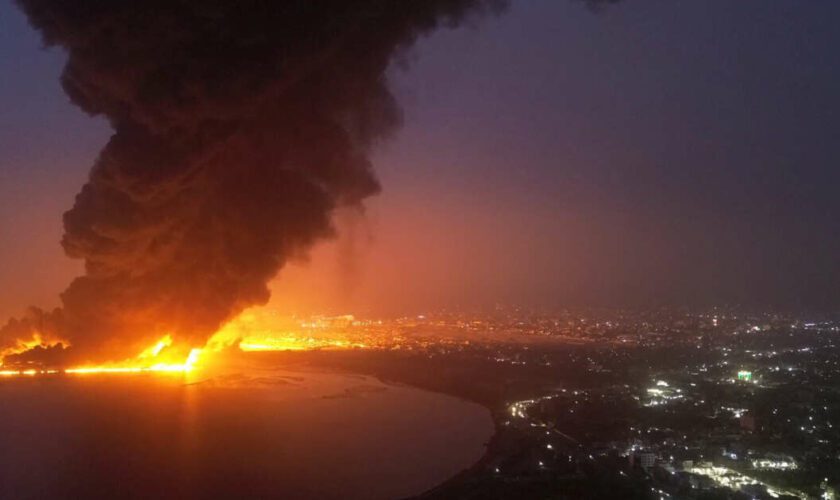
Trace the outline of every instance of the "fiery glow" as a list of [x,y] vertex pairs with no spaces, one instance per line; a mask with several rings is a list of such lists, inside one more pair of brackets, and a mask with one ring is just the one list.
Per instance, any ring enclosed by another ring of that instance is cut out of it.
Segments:
[[[173,373],[184,373],[192,371],[200,361],[202,349],[195,348],[191,350],[185,359],[179,362],[170,360],[166,356],[162,356],[163,352],[172,345],[173,341],[171,335],[166,335],[132,359],[120,362],[97,365],[88,365],[70,368],[62,370],[46,369],[0,370],[0,376],[4,377],[25,375],[29,376],[64,373],[69,374],[126,374],[150,372]],[[43,345],[39,343],[32,347]]]
[[[165,335],[134,357],[123,361],[73,367],[62,370],[40,369],[0,370],[0,377],[28,375],[27,376],[62,373],[71,374],[132,374],[149,372],[170,373],[187,373],[197,368],[203,356],[230,348],[236,348],[242,351],[300,351],[318,349],[342,349],[367,347],[364,343],[349,340],[343,331],[355,321],[354,316],[325,317],[311,318],[304,321],[279,316],[268,310],[250,310],[227,323],[200,348],[192,348],[184,358],[185,347],[178,345],[172,335]],[[36,333],[31,340],[18,342],[13,351],[4,351],[2,355],[19,353],[38,347],[50,347],[63,342],[59,341],[48,342]]]
[[361,343],[352,343],[348,341],[336,340],[317,339],[312,337],[306,338],[292,336],[282,337],[246,338],[241,341],[238,347],[243,351],[296,351],[326,348],[351,348],[353,347],[362,348],[366,346]]
[[162,339],[152,346],[143,351],[138,357],[140,359],[154,358],[158,356],[162,350],[172,344],[172,339],[170,335],[166,335]]
[[[33,332],[29,339],[16,339],[16,345],[5,349],[0,350],[0,366],[3,366],[3,359],[7,356],[18,354],[37,348],[37,347],[48,348],[61,344],[69,347],[70,342],[56,338],[48,338],[37,332]],[[0,375],[7,375],[9,371],[0,371]]]
[[342,336],[341,331],[355,321],[352,315],[334,317],[309,319],[304,321],[296,321],[290,318],[284,318],[274,314],[269,310],[262,309],[247,311],[220,329],[208,342],[205,348],[212,352],[236,345],[243,351],[298,351],[320,349],[365,348],[365,344],[348,340]]
[[134,360],[118,363],[77,367],[64,370],[65,373],[76,374],[87,374],[110,373],[114,374],[125,373],[159,372],[180,373],[189,372],[195,368],[201,356],[202,349],[193,348],[182,362],[174,362],[161,360],[161,353],[173,344],[171,335],[166,335],[157,342],[140,353]]
[[59,373],[59,370],[41,370],[30,369],[26,370],[0,370],[0,376],[6,377],[11,376],[25,375],[32,376],[40,374],[50,374]]

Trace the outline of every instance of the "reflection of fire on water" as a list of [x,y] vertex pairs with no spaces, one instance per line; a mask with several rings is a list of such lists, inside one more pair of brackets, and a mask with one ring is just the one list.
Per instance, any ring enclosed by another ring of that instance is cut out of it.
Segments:
[[[126,374],[151,372],[162,373],[185,373],[194,370],[208,353],[216,353],[225,349],[236,348],[242,351],[298,351],[318,349],[332,349],[365,348],[364,344],[341,339],[305,335],[289,330],[278,329],[278,320],[265,313],[246,312],[225,325],[207,341],[203,348],[192,348],[184,359],[174,359],[183,352],[173,348],[173,339],[171,335],[166,335],[135,357],[124,361],[94,365],[87,365],[63,369],[0,369],[0,376],[29,376],[64,373],[69,374]],[[30,349],[52,347],[60,344],[70,345],[59,340],[46,341],[36,333],[31,340],[19,343],[14,349],[2,352],[0,357],[24,352]],[[323,328],[336,320],[329,318],[299,324],[305,328]],[[338,317],[339,323],[352,322],[352,316]]]

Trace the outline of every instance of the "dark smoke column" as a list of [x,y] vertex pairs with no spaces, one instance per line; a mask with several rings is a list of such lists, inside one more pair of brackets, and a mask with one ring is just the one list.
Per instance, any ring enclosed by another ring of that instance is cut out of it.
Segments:
[[129,356],[167,332],[185,344],[200,344],[224,322],[249,306],[268,301],[267,283],[291,256],[332,233],[331,214],[338,206],[357,205],[380,189],[368,159],[369,148],[398,125],[399,113],[383,76],[393,54],[442,22],[455,25],[471,10],[497,9],[500,1],[480,0],[18,0],[33,26],[42,32],[45,44],[62,46],[70,55],[61,80],[72,101],[89,114],[106,116],[114,130],[71,209],[64,215],[66,254],[85,261],[86,272],[62,294],[63,309],[9,323],[0,334],[0,348],[28,332],[45,329],[72,342],[74,360]]

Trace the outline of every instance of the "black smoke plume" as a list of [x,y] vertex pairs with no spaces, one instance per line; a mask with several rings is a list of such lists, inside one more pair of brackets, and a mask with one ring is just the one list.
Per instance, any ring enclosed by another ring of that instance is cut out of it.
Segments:
[[186,346],[200,345],[224,322],[248,307],[269,300],[268,282],[289,259],[332,233],[331,214],[341,206],[357,206],[380,189],[367,155],[372,146],[399,125],[399,110],[387,86],[385,72],[394,55],[440,25],[456,26],[469,14],[500,10],[506,0],[17,0],[33,26],[41,32],[46,45],[63,47],[68,56],[61,83],[73,102],[89,114],[107,117],[114,132],[93,166],[88,179],[64,219],[63,247],[68,255],[85,261],[85,274],[73,281],[61,296],[62,308],[49,312],[33,309],[25,318],[10,321],[0,332],[0,355],[22,349],[21,341],[46,340],[32,353],[66,351],[53,344],[57,338],[72,343],[67,361],[87,361],[134,353],[167,333]]
[[372,145],[389,134],[399,123],[399,111],[387,86],[385,71],[394,54],[440,24],[457,25],[468,13],[499,9],[500,1],[486,0],[19,0],[19,4],[48,46],[60,46],[69,54],[61,84],[74,103],[89,114],[106,116],[114,131],[95,163],[72,209],[64,215],[63,247],[69,256],[85,260],[85,272],[61,296],[63,307],[52,312],[34,310],[25,318],[9,322],[0,333],[0,352],[36,335],[69,340],[74,362],[132,352],[167,333],[184,344],[201,345],[221,324],[249,306],[265,303],[269,297],[267,283],[291,257],[332,234],[331,214],[337,207],[358,205],[380,189],[367,155]]

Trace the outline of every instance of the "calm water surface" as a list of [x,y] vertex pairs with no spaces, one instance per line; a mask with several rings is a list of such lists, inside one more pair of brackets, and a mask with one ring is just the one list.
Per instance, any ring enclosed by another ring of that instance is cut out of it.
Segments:
[[398,498],[418,493],[441,482],[478,460],[493,429],[489,413],[479,406],[445,396],[404,387],[389,386],[370,378],[333,374],[264,370],[254,373],[242,372],[210,377],[143,375],[103,376],[69,376],[0,379],[0,498],[205,498],[268,497],[294,499],[339,498]]

